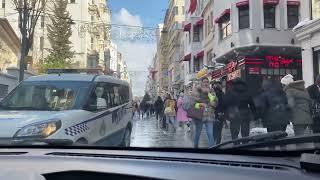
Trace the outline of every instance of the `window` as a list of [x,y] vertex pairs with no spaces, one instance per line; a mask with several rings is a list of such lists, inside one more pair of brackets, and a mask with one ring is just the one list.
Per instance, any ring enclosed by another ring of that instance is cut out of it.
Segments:
[[194,72],[196,72],[200,71],[203,67],[203,58],[196,58],[198,59],[194,59]]
[[94,21],[94,16],[91,16],[91,21]]
[[250,27],[250,20],[249,16],[250,18],[249,13],[250,15],[249,10],[249,6],[241,6],[243,7],[239,7],[239,29],[245,29]]
[[200,42],[200,28],[197,26],[193,26],[193,42]]
[[44,15],[42,15],[41,18],[41,28],[44,28],[45,25],[45,21],[44,23],[45,19]]
[[190,59],[188,62],[189,73],[192,73],[192,64]]
[[275,28],[275,13],[276,7],[273,5],[268,5],[264,6],[264,27],[267,28]]
[[221,39],[224,39],[230,36],[232,32],[232,28],[230,20],[230,15],[226,15],[228,16],[223,17],[220,24],[220,31]]
[[178,7],[176,5],[173,10],[173,14],[174,16],[178,15]]
[[5,8],[5,0],[2,0],[2,6],[0,7]]
[[299,22],[299,6],[288,5],[287,8],[288,25],[288,28],[292,28],[296,26]]
[[213,12],[212,11],[210,12],[209,23],[210,23],[209,32],[210,34],[210,31],[213,27]]
[[70,0],[70,3],[73,4],[75,3],[75,0]]
[[44,48],[44,37],[40,37],[40,49],[43,50]]
[[185,8],[186,7],[182,6],[182,10],[181,14],[184,15],[185,13]]
[[312,15],[312,19],[315,19],[320,18],[320,0],[311,0]]

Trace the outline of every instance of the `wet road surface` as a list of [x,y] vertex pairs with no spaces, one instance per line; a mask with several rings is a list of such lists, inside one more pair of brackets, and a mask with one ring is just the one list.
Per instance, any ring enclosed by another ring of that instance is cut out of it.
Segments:
[[[147,119],[133,119],[133,127],[131,143],[131,147],[145,147],[149,148],[152,147],[163,148],[167,147],[186,148],[193,148],[193,130],[189,131],[187,127],[178,127],[175,133],[170,127],[168,131],[166,131],[160,128],[160,122],[157,121],[155,117],[152,117]],[[199,148],[206,148],[208,147],[206,131],[204,125],[202,132],[199,144]],[[230,130],[224,129],[222,134],[222,141],[230,140],[231,139],[229,131]],[[192,125],[191,128],[192,130]]]

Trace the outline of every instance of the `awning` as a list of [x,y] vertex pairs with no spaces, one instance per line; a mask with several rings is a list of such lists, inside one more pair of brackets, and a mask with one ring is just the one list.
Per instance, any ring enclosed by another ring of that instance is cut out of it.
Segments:
[[300,1],[296,0],[288,0],[287,3],[287,5],[298,6],[300,6]]
[[223,17],[227,15],[230,15],[230,9],[225,9],[227,10],[224,10],[222,14],[218,17],[215,19],[215,23],[220,23]]
[[186,24],[184,27],[184,31],[190,31],[191,29],[192,24],[190,23]]
[[183,61],[190,61],[191,59],[191,53],[187,54],[189,55],[184,56]]
[[204,51],[199,51],[201,52],[197,53],[196,58],[202,58],[204,55]]
[[279,4],[279,0],[263,0],[264,5],[275,5]]
[[243,0],[241,1],[240,1],[236,3],[236,7],[250,6],[249,5],[249,0]]
[[204,22],[204,19],[201,19],[195,23],[197,24],[195,25],[199,26],[203,26]]

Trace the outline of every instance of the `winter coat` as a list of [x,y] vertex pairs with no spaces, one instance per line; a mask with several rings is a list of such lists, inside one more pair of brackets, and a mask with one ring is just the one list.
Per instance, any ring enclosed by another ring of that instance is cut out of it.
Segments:
[[307,91],[304,86],[305,82],[301,80],[299,81],[294,81],[284,88],[284,90],[286,93],[288,99],[288,103],[292,110],[293,114],[292,123],[295,125],[308,125],[312,124],[313,121],[311,116],[310,107],[311,103],[311,99]]
[[160,112],[163,111],[164,107],[164,101],[163,103],[162,99],[157,99],[154,105],[154,107],[156,112]]
[[230,90],[226,93],[224,101],[224,105],[227,112],[227,116],[228,120],[233,121],[251,121],[256,113],[256,108],[253,99],[248,90],[248,88],[246,84],[243,80],[239,79],[237,79],[232,82],[232,86]]
[[289,124],[290,121],[292,117],[292,112],[288,106],[288,102],[286,94],[282,88],[280,82],[271,81],[265,82],[262,87],[262,93],[260,94],[259,101],[260,107],[262,110],[261,118],[262,118],[263,125],[267,127],[273,125],[284,125]]
[[310,97],[313,101],[313,103],[314,107],[313,107],[316,117],[315,115],[313,119],[314,123],[314,130],[319,131],[320,131],[320,117],[316,114],[320,114],[318,113],[320,108],[315,105],[320,104],[320,91],[319,87],[315,84],[310,86],[307,89],[309,93]]
[[184,122],[188,121],[187,113],[183,108],[183,97],[179,97],[177,104],[178,109],[177,112],[177,121],[180,122]]
[[203,121],[215,121],[215,109],[218,103],[218,99],[215,94],[214,92],[208,92],[215,97],[213,102],[210,102],[208,95],[210,94],[203,92],[201,88],[199,87],[194,90],[193,90],[192,94],[194,97],[195,103],[201,103],[206,104],[207,110],[208,111],[204,111],[203,117]]

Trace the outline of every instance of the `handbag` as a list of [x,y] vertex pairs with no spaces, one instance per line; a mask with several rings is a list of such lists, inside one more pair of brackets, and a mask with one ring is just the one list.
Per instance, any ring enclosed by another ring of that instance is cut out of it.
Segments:
[[196,107],[192,107],[188,109],[187,112],[187,117],[192,119],[195,120],[201,121],[203,118],[203,110],[199,109],[194,108]]

